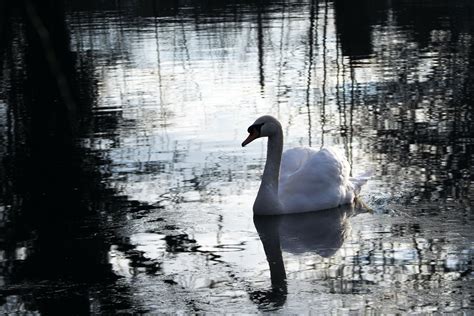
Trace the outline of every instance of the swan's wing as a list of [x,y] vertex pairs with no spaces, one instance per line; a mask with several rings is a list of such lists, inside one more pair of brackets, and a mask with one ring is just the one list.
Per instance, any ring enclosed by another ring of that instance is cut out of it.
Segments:
[[294,148],[284,152],[282,158],[281,173],[280,177],[279,192],[280,201],[284,204],[285,209],[289,209],[292,212],[300,212],[330,208],[351,202],[353,198],[353,190],[352,185],[349,180],[349,172],[350,168],[346,158],[342,153],[332,149],[323,149],[319,151],[309,148]]
[[314,150],[310,148],[300,147],[289,149],[282,154],[282,158],[280,172],[280,178],[286,178],[290,177],[301,169],[306,164],[308,159],[314,154]]

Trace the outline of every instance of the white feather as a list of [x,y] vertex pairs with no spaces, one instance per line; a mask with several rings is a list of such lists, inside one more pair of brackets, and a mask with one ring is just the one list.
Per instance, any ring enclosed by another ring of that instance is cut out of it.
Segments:
[[355,195],[354,186],[349,177],[350,167],[344,155],[334,149],[326,148],[319,151],[309,148],[298,147],[290,149],[284,152],[282,156],[282,162],[280,171],[279,190],[278,195],[281,202],[286,213],[292,213],[313,211],[337,207],[344,204],[352,203]]

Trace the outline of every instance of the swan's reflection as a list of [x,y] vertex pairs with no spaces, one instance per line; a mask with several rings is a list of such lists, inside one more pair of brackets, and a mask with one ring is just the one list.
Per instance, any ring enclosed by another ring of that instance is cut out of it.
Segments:
[[286,302],[287,288],[286,273],[283,260],[282,250],[293,254],[315,253],[323,257],[331,257],[341,247],[350,229],[348,217],[361,211],[360,206],[345,205],[338,208],[306,213],[286,215],[264,216],[254,216],[254,223],[262,242],[269,266],[271,279],[271,289],[264,291],[253,291],[250,298],[261,307],[265,309],[278,308]]

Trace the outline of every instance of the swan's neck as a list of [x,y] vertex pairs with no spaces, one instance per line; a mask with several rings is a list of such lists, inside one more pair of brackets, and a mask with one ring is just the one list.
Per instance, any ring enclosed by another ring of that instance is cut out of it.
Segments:
[[274,136],[269,137],[268,141],[267,150],[267,155],[266,162],[263,174],[262,184],[270,185],[277,193],[278,191],[278,187],[281,161],[283,145],[283,138],[281,133]]
[[283,143],[283,137],[281,129],[278,133],[268,138],[267,153],[266,162],[259,191],[254,206],[254,213],[262,215],[269,214],[274,214],[282,209],[282,206],[278,198],[278,189]]

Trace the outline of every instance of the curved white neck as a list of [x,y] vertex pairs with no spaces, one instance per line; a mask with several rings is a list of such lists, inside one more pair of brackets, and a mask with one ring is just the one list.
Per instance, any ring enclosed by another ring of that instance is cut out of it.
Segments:
[[255,214],[262,215],[274,214],[282,209],[282,206],[278,198],[278,189],[280,170],[281,159],[283,147],[283,134],[281,128],[278,133],[268,138],[266,162],[260,187],[253,208]]

